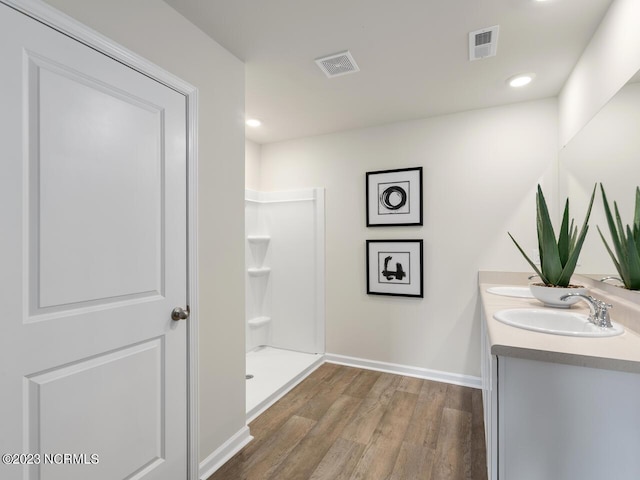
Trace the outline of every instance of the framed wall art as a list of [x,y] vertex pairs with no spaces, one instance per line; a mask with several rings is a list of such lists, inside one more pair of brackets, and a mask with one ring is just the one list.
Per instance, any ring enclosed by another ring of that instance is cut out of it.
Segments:
[[366,215],[367,227],[382,226],[400,226],[423,225],[422,202],[422,167],[369,172],[366,173]]
[[366,260],[367,294],[415,297],[423,298],[423,240],[366,240]]

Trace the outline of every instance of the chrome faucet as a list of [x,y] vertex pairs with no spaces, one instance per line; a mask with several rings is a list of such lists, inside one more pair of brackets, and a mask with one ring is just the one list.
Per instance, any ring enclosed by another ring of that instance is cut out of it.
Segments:
[[564,301],[572,297],[578,297],[586,301],[590,307],[590,314],[588,318],[589,321],[597,326],[605,328],[611,328],[613,327],[610,320],[609,309],[613,308],[612,305],[588,295],[585,295],[581,293],[569,293],[559,298]]

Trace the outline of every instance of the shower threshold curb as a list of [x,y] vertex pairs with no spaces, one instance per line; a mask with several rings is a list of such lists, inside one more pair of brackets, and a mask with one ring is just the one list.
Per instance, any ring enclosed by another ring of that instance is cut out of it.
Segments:
[[248,424],[285,395],[320,366],[325,363],[325,354],[319,354],[317,359],[311,364],[277,390],[246,413],[246,423]]

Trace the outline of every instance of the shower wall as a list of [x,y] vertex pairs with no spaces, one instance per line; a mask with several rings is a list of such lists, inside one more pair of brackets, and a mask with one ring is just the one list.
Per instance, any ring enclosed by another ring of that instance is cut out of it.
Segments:
[[246,293],[247,331],[247,352],[263,345],[310,353],[324,353],[324,190],[318,188],[297,191],[277,192],[259,192],[247,190],[245,195],[246,215],[246,246],[247,284]]

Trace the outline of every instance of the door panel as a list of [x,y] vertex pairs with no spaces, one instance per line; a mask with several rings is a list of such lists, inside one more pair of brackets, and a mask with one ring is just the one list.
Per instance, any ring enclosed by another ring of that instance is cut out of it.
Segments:
[[[164,195],[162,180],[163,151],[161,141],[164,136],[161,108],[124,94],[90,79],[81,77],[79,72],[66,70],[27,54],[29,65],[29,89],[31,148],[29,201],[32,206],[30,222],[34,236],[29,261],[33,266],[32,293],[38,293],[31,301],[33,313],[55,306],[75,306],[86,302],[135,295],[160,295],[162,291],[162,199]],[[68,181],[69,171],[81,176],[82,181]]]
[[0,299],[7,314],[0,317],[0,453],[41,454],[40,465],[0,465],[2,480],[32,479],[186,479],[187,373],[186,322],[171,321],[170,310],[186,304],[186,97],[102,54],[6,6],[0,4],[0,106],[0,205],[4,227],[0,239]]
[[[96,474],[108,478],[126,478],[129,474],[153,465],[164,457],[163,431],[164,427],[162,392],[164,350],[162,340],[156,339],[62,367],[29,376],[27,386],[27,423],[31,426],[27,441],[31,452],[75,452],[77,438],[83,438],[83,452],[101,452],[96,460],[82,453],[72,464],[54,463],[32,467],[32,476],[38,478],[38,468],[44,478],[65,480],[93,478]],[[115,390],[105,388],[109,384],[117,384],[128,390],[127,396]],[[118,457],[118,462],[99,461]]]

